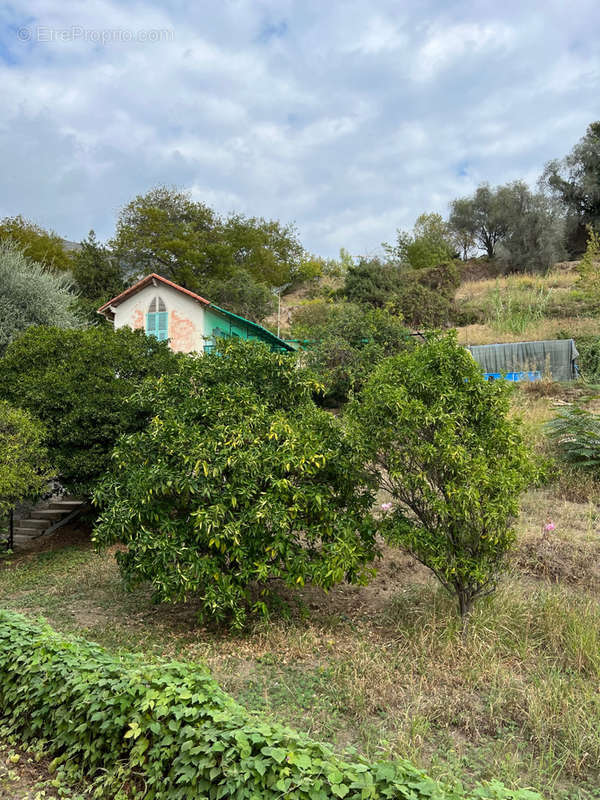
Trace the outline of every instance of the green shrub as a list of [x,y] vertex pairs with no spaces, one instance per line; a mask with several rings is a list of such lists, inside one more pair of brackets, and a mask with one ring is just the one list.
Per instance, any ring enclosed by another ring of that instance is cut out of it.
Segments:
[[571,408],[564,411],[546,424],[546,432],[563,459],[568,462],[587,470],[596,470],[600,462],[600,415],[591,412],[580,408]]
[[[579,353],[578,362],[582,378],[590,383],[596,384],[600,383],[600,336],[588,336],[577,336],[576,345]],[[564,338],[571,338],[567,333]]]
[[455,333],[442,337],[434,336],[413,350],[382,362],[367,383],[361,395],[351,404],[348,414],[357,448],[363,448],[382,487],[393,499],[382,521],[382,531],[390,541],[407,549],[435,574],[445,588],[457,597],[460,614],[465,620],[475,599],[492,592],[514,537],[511,521],[519,512],[519,495],[534,475],[517,423],[508,418],[510,387],[503,381],[488,383],[468,352],[457,344]]
[[50,476],[45,448],[42,443],[44,432],[41,424],[25,411],[12,407],[4,401],[0,401],[0,519],[6,515],[16,504],[29,497],[36,495],[45,487]]
[[338,405],[346,401],[350,393],[358,391],[375,366],[384,358],[412,346],[411,337],[400,316],[392,314],[383,309],[366,307],[357,303],[343,302],[332,303],[321,299],[308,302],[295,313],[292,330],[294,337],[308,340],[303,358],[308,367],[313,370],[324,386],[325,402],[332,405]]
[[9,346],[0,363],[0,397],[31,412],[42,421],[46,428],[45,443],[52,463],[65,486],[75,493],[88,493],[97,479],[106,470],[114,443],[121,434],[139,429],[147,420],[151,409],[136,407],[127,403],[128,398],[147,376],[158,376],[174,368],[177,359],[165,343],[126,328],[113,331],[108,325],[84,330],[62,330],[58,328],[35,327],[29,329]]
[[[150,800],[186,800],[232,798],[239,800],[362,800],[390,798],[404,800],[467,800],[460,788],[443,788],[405,761],[370,763],[358,756],[346,761],[324,746],[286,728],[252,715],[225,694],[204,669],[185,663],[148,662],[133,654],[112,656],[98,646],[80,639],[68,639],[15,613],[0,610],[0,716],[4,734],[15,734],[21,742],[42,745],[46,754],[56,757],[53,766],[62,769],[70,779],[85,779],[87,789],[98,797],[122,800],[129,797]],[[474,791],[472,800],[541,800],[538,794],[527,790],[510,791],[495,781]]]
[[[97,490],[94,500],[103,509],[93,537],[100,546],[122,541],[129,549],[116,555],[127,584],[150,580],[157,601],[177,602],[198,595],[203,618],[242,626],[249,606],[253,612],[267,613],[266,599],[270,582],[277,578],[294,588],[309,582],[327,589],[340,581],[365,582],[371,571],[364,566],[375,557],[374,531],[369,512],[374,497],[359,456],[353,452],[334,417],[317,408],[302,387],[311,385],[287,355],[272,354],[263,344],[224,344],[221,353],[188,360],[178,376],[161,381],[149,398],[154,414],[146,430],[122,439],[115,448],[111,473]],[[293,380],[296,385],[277,392]]]

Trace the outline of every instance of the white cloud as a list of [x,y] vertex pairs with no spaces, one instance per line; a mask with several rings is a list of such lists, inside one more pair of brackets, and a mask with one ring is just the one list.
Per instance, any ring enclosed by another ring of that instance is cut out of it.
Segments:
[[[547,4],[543,17],[510,0],[503,6],[432,0],[423,5],[363,0],[294,3],[289,0],[232,0],[183,6],[177,3],[60,0],[17,0],[6,13],[6,27],[0,30],[0,80],[3,91],[0,120],[0,215],[21,213],[73,239],[82,238],[92,226],[104,237],[111,235],[119,206],[158,183],[191,188],[193,195],[223,212],[234,211],[297,222],[304,244],[313,252],[335,255],[342,245],[357,253],[373,251],[425,211],[446,211],[448,201],[486,180],[493,184],[538,174],[547,159],[565,154],[598,114],[600,60],[594,35],[600,24],[600,7],[591,0],[582,0],[582,13],[576,14],[558,2]],[[67,29],[173,30],[173,37],[158,42],[18,41],[18,27]]]

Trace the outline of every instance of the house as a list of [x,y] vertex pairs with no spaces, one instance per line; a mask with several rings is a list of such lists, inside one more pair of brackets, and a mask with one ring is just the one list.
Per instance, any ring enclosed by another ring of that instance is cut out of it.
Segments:
[[219,307],[197,294],[157,274],[153,273],[145,277],[99,308],[97,312],[113,322],[115,329],[125,326],[142,330],[160,340],[169,340],[170,348],[178,352],[209,352],[214,348],[218,337],[233,337],[249,340],[264,341],[273,351],[292,351],[292,347],[274,334],[259,325]]

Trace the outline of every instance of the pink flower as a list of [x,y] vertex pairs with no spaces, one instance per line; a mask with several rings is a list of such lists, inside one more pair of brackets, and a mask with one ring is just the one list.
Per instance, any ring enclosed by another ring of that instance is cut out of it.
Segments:
[[385,512],[389,511],[392,507],[392,503],[391,502],[381,503],[381,510]]
[[549,520],[544,526],[544,531],[549,532],[553,531],[556,527],[552,520]]

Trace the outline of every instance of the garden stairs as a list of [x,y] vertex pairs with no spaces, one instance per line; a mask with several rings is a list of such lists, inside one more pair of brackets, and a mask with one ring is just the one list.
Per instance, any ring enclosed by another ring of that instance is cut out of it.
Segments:
[[79,516],[88,506],[85,501],[67,496],[57,496],[34,507],[24,518],[14,521],[13,534],[13,549],[21,549],[36,540],[51,533]]

